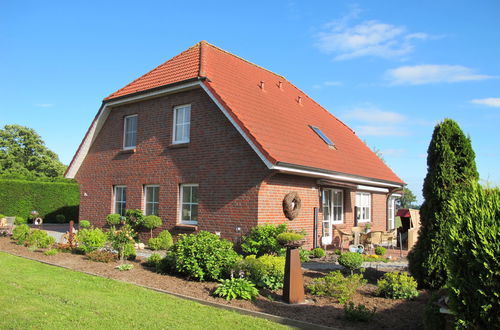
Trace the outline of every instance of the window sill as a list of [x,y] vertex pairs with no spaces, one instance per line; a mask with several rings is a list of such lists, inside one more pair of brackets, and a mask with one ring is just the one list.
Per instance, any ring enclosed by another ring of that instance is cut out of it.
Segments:
[[119,154],[132,154],[136,152],[136,148],[132,148],[130,149],[123,149],[119,151]]
[[175,229],[185,230],[196,231],[198,230],[198,226],[196,225],[188,224],[184,224],[180,223],[182,224],[176,224],[174,228]]
[[185,142],[187,143],[179,143],[171,144],[167,147],[171,149],[181,148],[185,148],[189,146],[189,142]]

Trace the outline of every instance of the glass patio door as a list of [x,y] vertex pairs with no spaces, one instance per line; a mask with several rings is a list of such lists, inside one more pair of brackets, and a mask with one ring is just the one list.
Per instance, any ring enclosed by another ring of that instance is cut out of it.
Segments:
[[343,223],[343,191],[338,189],[324,189],[322,196],[323,223],[323,231],[322,240],[323,244],[331,244],[332,240],[333,232],[333,224],[339,224]]

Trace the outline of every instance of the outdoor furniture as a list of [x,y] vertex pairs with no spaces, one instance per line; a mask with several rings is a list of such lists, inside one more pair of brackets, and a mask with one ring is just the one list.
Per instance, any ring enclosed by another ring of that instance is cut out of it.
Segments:
[[364,232],[364,228],[358,227],[352,227],[351,230],[354,237],[354,245],[359,245],[360,243],[360,237],[363,232]]
[[382,231],[371,231],[369,234],[368,232],[365,243],[370,249],[372,249],[377,245],[382,245],[382,241],[383,233]]
[[382,233],[382,236],[380,245],[385,245],[389,247],[393,247],[395,246],[394,244],[396,240],[396,229],[392,229],[391,231]]
[[351,243],[352,237],[352,233],[346,232],[343,231],[337,228],[336,230],[338,231],[340,238],[340,245],[341,251],[343,248],[343,243],[346,242],[347,242],[349,246],[350,241]]
[[0,219],[0,230],[3,232],[12,233],[12,231],[14,227],[15,217],[7,217]]

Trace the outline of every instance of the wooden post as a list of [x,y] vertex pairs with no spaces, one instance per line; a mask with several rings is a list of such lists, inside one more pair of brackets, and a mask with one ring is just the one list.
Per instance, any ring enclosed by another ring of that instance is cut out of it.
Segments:
[[69,230],[68,243],[69,243],[71,247],[73,247],[74,239],[74,222],[72,219],[69,223]]
[[304,287],[303,276],[301,266],[299,250],[298,248],[287,248],[286,255],[285,272],[284,281],[283,298],[287,303],[292,304],[297,304],[304,303]]

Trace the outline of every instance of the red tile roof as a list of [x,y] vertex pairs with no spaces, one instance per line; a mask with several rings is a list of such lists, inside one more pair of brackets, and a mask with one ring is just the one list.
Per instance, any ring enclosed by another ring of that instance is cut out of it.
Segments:
[[[225,107],[233,118],[270,162],[274,164],[284,163],[399,183],[404,182],[360,140],[352,130],[283,77],[249,62],[210,44],[202,41],[107,97],[107,100],[197,77],[207,77],[203,82]],[[330,148],[308,125],[317,126],[335,144],[336,149]]]

